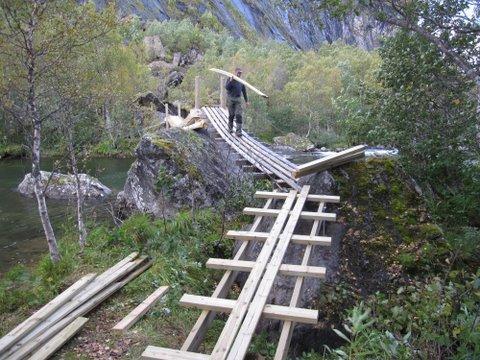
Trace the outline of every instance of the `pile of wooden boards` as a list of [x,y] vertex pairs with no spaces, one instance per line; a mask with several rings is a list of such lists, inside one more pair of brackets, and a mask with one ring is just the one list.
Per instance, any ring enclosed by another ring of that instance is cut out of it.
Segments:
[[293,178],[297,179],[306,175],[319,172],[338,166],[345,164],[357,159],[361,158],[365,156],[365,152],[366,146],[360,145],[345,150],[337,153],[332,154],[322,158],[298,166],[292,173]]
[[90,274],[84,276],[51,301],[44,306],[6,335],[0,339],[0,360],[15,360],[27,358],[34,359],[45,359],[51,356],[56,351],[85,324],[87,320],[84,316],[118,290],[142,273],[151,266],[151,262],[145,257],[138,257],[138,253],[133,253],[100,275]]

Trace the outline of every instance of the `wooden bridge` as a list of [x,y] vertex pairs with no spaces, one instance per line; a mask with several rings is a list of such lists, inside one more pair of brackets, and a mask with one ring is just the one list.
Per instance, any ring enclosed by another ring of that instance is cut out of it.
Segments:
[[[245,208],[243,213],[256,216],[248,231],[229,231],[225,236],[242,242],[233,259],[210,258],[205,265],[209,268],[223,270],[224,274],[210,298],[187,293],[179,300],[182,305],[203,310],[180,350],[152,346],[148,346],[142,355],[143,358],[168,360],[219,359],[237,360],[245,357],[256,328],[261,318],[279,320],[283,322],[275,358],[277,360],[284,360],[287,355],[294,328],[297,323],[316,324],[318,320],[318,311],[299,307],[302,289],[305,277],[324,279],[327,270],[323,267],[309,265],[310,257],[315,246],[329,246],[332,238],[318,235],[325,221],[335,221],[336,214],[324,212],[326,204],[339,202],[339,197],[335,196],[309,194],[310,186],[304,186],[299,191],[295,190],[288,192],[257,192],[254,197],[265,200],[264,208]],[[289,304],[281,305],[267,304],[268,297],[278,275],[293,276],[296,280]],[[211,354],[209,355],[196,352],[202,342],[209,327],[218,312],[230,314]],[[290,244],[298,244],[306,247],[300,264],[283,264],[283,259]],[[231,287],[239,272],[250,273],[237,299],[228,299]],[[253,241],[264,243],[256,261],[243,260]],[[311,230],[305,234],[295,234],[297,223],[301,218],[311,222]],[[258,232],[259,228],[270,223],[266,218],[276,218],[268,232]],[[313,212],[303,210],[307,203],[315,203],[318,210]]]

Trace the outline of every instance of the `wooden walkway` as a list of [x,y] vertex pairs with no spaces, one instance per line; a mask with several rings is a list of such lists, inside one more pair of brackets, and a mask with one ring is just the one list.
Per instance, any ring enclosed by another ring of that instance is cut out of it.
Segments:
[[[223,259],[211,258],[206,262],[207,267],[225,271],[211,297],[184,294],[180,301],[182,305],[201,309],[202,312],[180,350],[151,346],[147,347],[141,357],[149,359],[182,359],[186,360],[201,359],[220,359],[239,360],[245,357],[256,328],[261,318],[281,320],[283,323],[275,359],[282,360],[286,358],[295,323],[317,324],[318,311],[298,307],[300,302],[302,288],[305,277],[325,278],[326,271],[325,267],[310,266],[309,262],[314,246],[329,246],[331,241],[329,237],[317,235],[323,221],[335,221],[335,214],[324,213],[325,203],[332,202],[339,202],[339,198],[335,196],[317,195],[309,194],[310,186],[305,186],[298,190],[292,190],[288,193],[272,192],[257,192],[255,198],[266,199],[263,208],[246,208],[244,213],[256,216],[249,231],[229,231],[226,236],[242,242],[233,259]],[[267,304],[268,297],[278,275],[295,276],[296,280],[289,306]],[[195,352],[201,344],[208,328],[218,312],[230,314],[214,348],[210,355]],[[302,244],[306,247],[300,265],[283,264],[283,259],[290,243]],[[249,275],[237,299],[227,299],[238,272],[247,272]],[[251,244],[256,241],[264,244],[255,262],[243,260]],[[294,233],[299,219],[305,219],[312,221],[311,230],[307,235]],[[266,217],[274,217],[275,221],[268,232],[257,231]],[[307,202],[316,204],[317,212],[303,211]]]
[[274,180],[282,180],[285,184],[294,189],[300,190],[300,187],[292,174],[297,170],[297,166],[250,136],[247,132],[242,131],[242,137],[238,137],[228,132],[228,117],[226,109],[219,107],[204,107],[202,108],[208,119],[222,139],[226,141],[228,145],[247,161],[261,172],[265,174]]
[[325,157],[302,165],[296,165],[273,151],[263,144],[253,138],[246,132],[242,130],[242,138],[228,132],[228,113],[226,109],[221,107],[203,107],[202,110],[206,115],[210,123],[223,140],[247,162],[248,166],[255,168],[261,173],[272,179],[281,188],[291,188],[297,190],[301,188],[297,181],[300,177],[325,170],[333,167],[341,165],[365,156],[365,146],[360,145]]

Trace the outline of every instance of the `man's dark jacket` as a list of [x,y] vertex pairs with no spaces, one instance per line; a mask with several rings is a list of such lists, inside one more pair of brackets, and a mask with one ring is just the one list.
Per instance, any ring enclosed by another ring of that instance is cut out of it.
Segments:
[[225,87],[227,91],[229,97],[231,97],[236,98],[241,97],[242,93],[246,103],[247,101],[248,103],[248,99],[245,85],[244,85],[237,81],[233,79],[228,79]]

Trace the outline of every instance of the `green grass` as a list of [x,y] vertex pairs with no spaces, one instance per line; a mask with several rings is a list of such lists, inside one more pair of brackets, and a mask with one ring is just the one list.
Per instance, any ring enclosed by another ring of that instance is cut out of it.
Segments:
[[[17,266],[10,270],[0,281],[0,336],[6,333],[29,314],[51,299],[84,274],[92,272],[100,273],[134,251],[138,251],[152,259],[153,263],[152,267],[126,286],[109,300],[103,303],[93,315],[85,331],[88,333],[89,329],[118,321],[159,286],[166,285],[171,287],[164,303],[160,303],[143,319],[136,324],[127,337],[139,342],[129,353],[132,357],[138,356],[147,344],[154,344],[175,347],[177,343],[187,335],[198,315],[198,311],[181,307],[178,302],[182,294],[187,293],[210,296],[221,273],[204,268],[204,264],[209,257],[230,257],[234,241],[224,239],[221,231],[222,227],[220,214],[209,210],[193,212],[181,212],[172,220],[154,220],[146,215],[137,215],[127,219],[118,229],[103,225],[97,226],[90,231],[84,252],[80,253],[75,231],[71,228],[59,241],[62,260],[55,265],[47,255],[34,267]],[[220,332],[223,321],[217,320],[206,342],[206,346],[214,346],[212,331]],[[233,220],[227,225],[231,228],[239,228],[241,220]],[[65,349],[67,357],[71,355],[75,342]],[[106,328],[106,336],[116,339]]]

